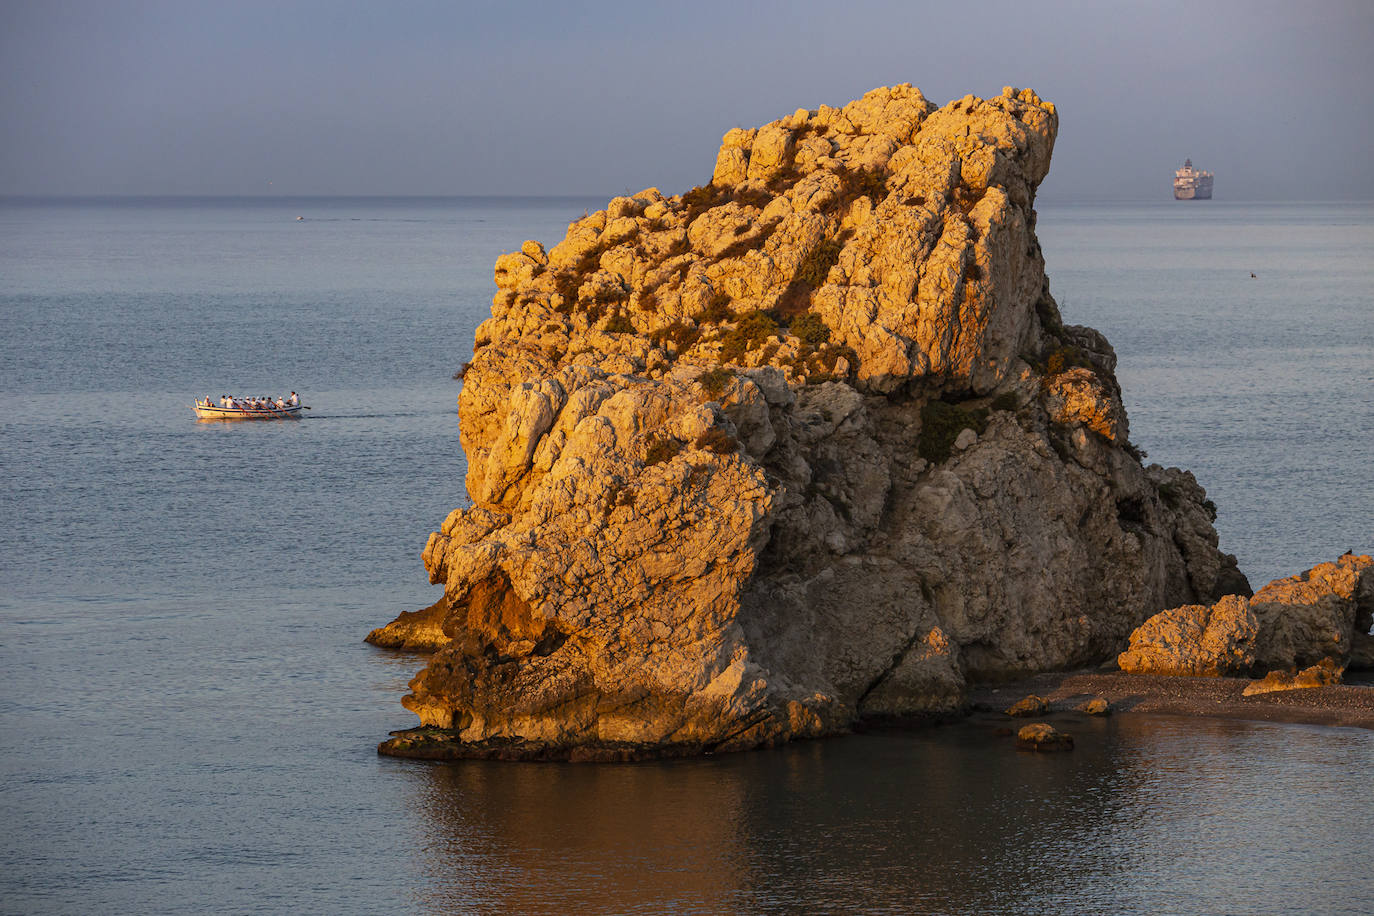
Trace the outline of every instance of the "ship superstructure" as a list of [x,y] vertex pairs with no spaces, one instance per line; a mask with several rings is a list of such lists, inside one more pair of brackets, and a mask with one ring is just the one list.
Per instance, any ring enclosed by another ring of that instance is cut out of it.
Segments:
[[1177,200],[1212,199],[1213,177],[1213,172],[1199,170],[1194,168],[1189,157],[1182,168],[1176,170],[1174,181],[1174,195]]

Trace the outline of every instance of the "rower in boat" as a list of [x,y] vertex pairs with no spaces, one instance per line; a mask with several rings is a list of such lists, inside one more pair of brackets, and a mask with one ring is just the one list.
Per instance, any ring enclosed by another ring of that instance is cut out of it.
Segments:
[[299,419],[301,411],[310,409],[300,403],[299,395],[293,391],[289,398],[278,396],[239,397],[226,394],[221,396],[217,405],[208,395],[203,398],[195,398],[192,406],[199,419]]

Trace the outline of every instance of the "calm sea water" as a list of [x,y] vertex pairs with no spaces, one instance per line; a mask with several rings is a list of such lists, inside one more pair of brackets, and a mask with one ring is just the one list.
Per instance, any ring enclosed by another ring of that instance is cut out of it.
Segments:
[[[626,766],[432,765],[378,758],[373,747],[391,729],[414,722],[398,701],[421,661],[362,645],[367,629],[434,599],[418,557],[427,535],[463,497],[453,374],[489,305],[493,258],[529,237],[552,243],[593,200],[0,201],[0,456],[11,482],[0,506],[0,912],[572,912],[1363,912],[1374,895],[1366,848],[1349,827],[1370,821],[1374,734],[1365,731],[1144,717],[1072,723],[1080,747],[1066,757],[1019,756],[983,721],[921,732],[873,734],[717,759]],[[1065,320],[1099,327],[1117,347],[1134,440],[1156,460],[1193,469],[1219,507],[1221,539],[1256,585],[1352,549],[1374,551],[1374,206],[1168,204],[1041,208],[1039,232]],[[293,390],[314,408],[303,423],[201,424],[186,407],[194,396]]]

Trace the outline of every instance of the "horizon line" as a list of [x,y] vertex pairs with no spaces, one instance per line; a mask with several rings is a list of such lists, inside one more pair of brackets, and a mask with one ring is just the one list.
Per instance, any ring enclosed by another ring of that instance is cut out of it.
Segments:
[[[620,196],[634,196],[637,192],[627,192],[607,195],[603,192],[534,194],[530,193],[468,194],[456,193],[393,194],[387,193],[271,194],[171,193],[0,193],[0,201],[92,201],[176,200],[269,201],[335,200],[572,200],[603,199],[607,201]],[[1144,203],[1175,200],[1171,196],[1163,194],[1137,197],[1086,197],[1053,195],[1037,196],[1036,203],[1090,204],[1095,203]],[[1374,198],[1242,198],[1213,199],[1205,201],[1185,201],[1191,203],[1341,203],[1349,204],[1374,203]]]

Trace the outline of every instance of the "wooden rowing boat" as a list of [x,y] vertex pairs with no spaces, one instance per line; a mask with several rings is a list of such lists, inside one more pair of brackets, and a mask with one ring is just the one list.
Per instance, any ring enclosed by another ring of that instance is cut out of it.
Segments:
[[300,419],[300,412],[309,408],[303,405],[291,406],[283,408],[272,407],[268,408],[237,408],[216,406],[194,405],[192,408],[200,420],[261,420]]

